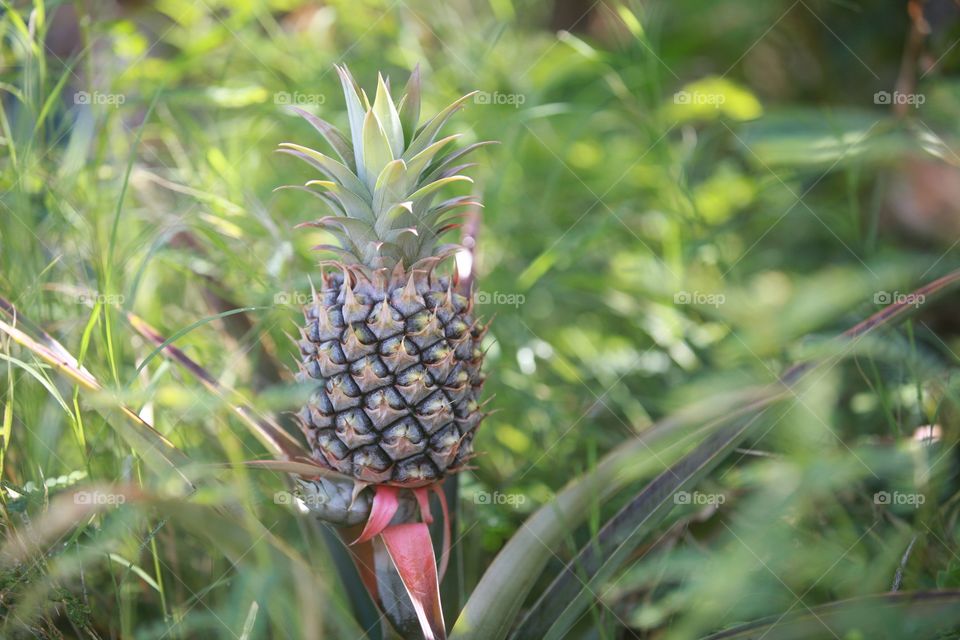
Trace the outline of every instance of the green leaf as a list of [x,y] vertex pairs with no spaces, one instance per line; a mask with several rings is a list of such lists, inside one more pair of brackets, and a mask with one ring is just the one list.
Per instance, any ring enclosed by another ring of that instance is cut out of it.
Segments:
[[306,187],[316,186],[320,186],[324,188],[335,196],[341,205],[346,215],[350,218],[359,220],[363,220],[372,224],[375,220],[374,214],[367,201],[351,191],[332,181],[318,180],[311,180],[306,183]]
[[426,181],[431,181],[436,179],[443,172],[455,162],[468,154],[481,147],[493,144],[499,144],[495,141],[483,141],[471,144],[448,155],[429,168]]
[[293,111],[308,121],[327,141],[337,154],[345,165],[356,171],[357,167],[350,141],[336,128],[332,125],[318,117],[298,107],[292,107]]
[[365,111],[361,103],[359,88],[346,66],[335,65],[345,97],[352,142],[354,158],[358,175],[362,181],[366,176],[365,170],[363,140],[363,130]]
[[377,240],[373,227],[367,222],[351,218],[334,216],[328,216],[306,224],[308,226],[312,226],[320,228],[328,228],[333,227],[339,229],[351,239],[356,246],[363,246],[367,243]]
[[[111,394],[106,394],[111,401],[109,406],[96,408],[105,417],[107,422],[134,450],[138,451],[148,465],[158,473],[172,472],[183,480],[187,487],[192,487],[192,482],[184,472],[192,461],[165,437],[142,419],[139,414],[126,406]],[[75,383],[89,391],[103,391],[105,387],[88,371],[79,365],[78,361],[58,342],[42,331],[36,340],[18,327],[0,321],[0,331],[55,369],[66,375]],[[32,325],[7,301],[0,297],[0,308],[5,316],[11,319],[15,317],[18,324],[27,327]]]
[[449,143],[461,137],[461,134],[455,134],[441,139],[432,144],[415,156],[407,163],[410,169],[411,176],[415,179],[419,179],[420,175],[424,173],[427,168],[439,152]]
[[801,609],[791,614],[773,616],[711,635],[704,640],[754,640],[760,638],[768,640],[798,640],[823,637],[836,638],[934,638],[938,631],[946,631],[960,623],[960,591],[939,591],[889,593],[852,599]]
[[464,182],[473,183],[473,180],[467,176],[456,175],[440,179],[434,182],[430,183],[416,191],[409,196],[409,200],[416,201],[424,197],[434,193],[443,187],[455,182]]
[[389,142],[393,157],[399,157],[404,151],[404,135],[400,119],[382,75],[378,73],[378,85],[372,110],[382,127]]
[[439,131],[452,114],[462,107],[465,101],[472,97],[476,92],[471,92],[452,103],[435,116],[427,123],[423,127],[416,135],[408,147],[403,155],[403,159],[408,161],[425,149],[433,143]]
[[406,180],[409,170],[403,160],[394,160],[387,164],[379,176],[374,190],[373,205],[373,212],[375,216],[378,230],[380,229],[387,212],[399,202],[406,199]]
[[[639,437],[625,443],[603,458],[592,472],[573,482],[554,499],[534,513],[500,552],[485,572],[454,626],[450,640],[472,639],[500,640],[506,636],[520,607],[556,548],[566,536],[584,520],[591,505],[602,502],[641,476],[642,454],[651,451],[651,441],[686,425],[701,423],[714,418],[714,428],[744,417],[792,395],[791,386],[815,369],[813,361],[793,365],[783,373],[779,384],[716,395],[658,422]],[[838,342],[836,353],[850,353],[842,345],[917,313],[918,306],[909,304],[910,296],[904,296],[904,300],[891,305],[844,332]],[[928,302],[960,285],[960,271],[954,271],[913,292],[912,297],[923,295]],[[656,516],[660,509],[654,499],[672,482],[662,474],[637,497],[637,512],[646,509]],[[674,468],[698,469],[714,463],[707,446],[701,446]],[[738,439],[742,425],[732,424],[709,438],[707,444],[714,447]],[[622,522],[628,522],[637,514],[628,508]],[[625,530],[614,524],[612,541]],[[675,447],[663,447],[663,453],[670,451]]]
[[416,133],[420,113],[421,101],[421,80],[419,66],[418,64],[412,72],[409,78],[398,114],[402,125],[405,145],[409,145]]
[[676,447],[663,446],[660,453],[654,452],[652,445],[666,438],[682,436],[685,431],[702,428],[704,423],[719,414],[731,419],[740,415],[753,402],[771,403],[784,395],[768,390],[749,389],[720,397],[712,397],[680,414],[670,416],[658,422],[637,438],[630,439],[605,456],[592,471],[573,481],[551,501],[530,516],[488,567],[466,604],[451,633],[451,640],[501,640],[507,636],[524,601],[546,565],[554,556],[554,551],[587,516],[592,505],[603,502],[655,469],[661,469],[664,457]]
[[364,172],[363,177],[373,193],[377,179],[387,164],[394,159],[387,136],[377,117],[372,111],[368,111],[363,120],[362,136],[364,151]]
[[743,147],[744,158],[767,171],[785,167],[813,167],[834,168],[847,166],[855,162],[881,162],[916,147],[906,134],[894,128],[893,123],[878,119],[872,111],[842,110],[826,113],[819,110],[805,109],[772,113],[764,118],[742,125],[734,140]]
[[[173,344],[177,339],[190,331],[197,323],[182,330],[170,338],[165,338],[144,320],[128,310],[124,315],[132,327],[150,343],[156,347],[148,359],[161,352],[167,359],[177,363],[202,383],[204,387],[231,409],[257,438],[275,455],[292,460],[296,460],[308,456],[307,451],[271,416],[258,413],[234,390],[225,386],[214,376]],[[202,323],[246,311],[242,308],[224,313],[198,322]]]
[[677,492],[691,488],[719,464],[743,440],[758,415],[742,423],[730,425],[710,435],[688,455],[656,477],[652,482],[645,486],[635,498],[618,512],[563,570],[543,593],[522,622],[513,637],[518,638],[543,637],[549,640],[563,638],[591,604],[601,589],[598,585],[609,579],[626,561],[642,542],[646,534],[656,527],[675,505],[674,498]]
[[351,191],[359,197],[370,194],[367,187],[359,180],[353,172],[344,165],[332,158],[310,148],[292,143],[280,143],[278,151],[299,157],[338,182],[345,188]]

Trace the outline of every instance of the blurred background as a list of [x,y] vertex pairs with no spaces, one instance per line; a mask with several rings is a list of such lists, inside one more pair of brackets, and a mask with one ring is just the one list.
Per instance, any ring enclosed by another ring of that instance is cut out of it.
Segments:
[[[694,638],[745,620],[892,589],[960,588],[957,384],[960,303],[948,298],[925,307],[897,331],[840,351],[827,340],[887,304],[960,266],[960,6],[952,0],[873,3],[861,0],[677,1],[558,0],[189,0],[56,2],[1,1],[0,21],[0,290],[193,459],[215,463],[263,455],[263,449],[204,387],[158,357],[137,369],[152,350],[115,311],[131,309],[262,411],[279,413],[297,406],[290,370],[300,302],[317,276],[316,236],[292,228],[321,214],[313,201],[275,188],[314,177],[274,149],[283,141],[323,148],[316,133],[284,108],[296,104],[344,127],[346,119],[333,63],[345,63],[369,93],[379,69],[399,87],[418,63],[424,77],[425,112],[434,112],[468,91],[481,91],[447,127],[469,141],[499,140],[477,154],[476,189],[485,203],[476,265],[479,312],[496,318],[488,338],[487,394],[496,410],[477,435],[475,469],[460,476],[457,579],[444,597],[455,613],[497,551],[530,514],[611,449],[697,399],[775,379],[792,362],[826,352],[832,362],[702,486],[706,502],[686,504],[597,595],[575,638]],[[228,562],[203,518],[132,506],[89,520],[33,563],[6,563],[0,577],[0,608],[8,637],[351,637],[338,626],[350,608],[326,550],[287,504],[277,504],[280,476],[234,471],[225,487],[196,497],[201,505],[234,504],[271,533],[270,553],[254,545],[238,564]],[[57,493],[80,481],[128,482],[163,491],[130,448],[70,385],[5,342],[0,381],[3,408],[3,537],[28,536]],[[596,510],[555,554],[541,587],[628,496]]]

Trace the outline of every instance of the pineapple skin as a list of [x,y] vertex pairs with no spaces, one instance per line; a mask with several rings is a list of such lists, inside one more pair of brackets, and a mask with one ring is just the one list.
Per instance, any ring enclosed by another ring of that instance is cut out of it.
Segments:
[[473,436],[484,415],[478,401],[483,386],[481,341],[486,329],[474,320],[472,298],[456,292],[450,278],[433,272],[438,260],[423,268],[412,267],[408,273],[400,264],[391,272],[359,265],[338,265],[343,270],[324,274],[322,288],[304,310],[305,321],[298,344],[301,356],[298,378],[301,382],[317,381],[317,387],[299,413],[300,423],[316,461],[365,484],[385,484],[412,488],[431,484],[460,469],[472,455]]

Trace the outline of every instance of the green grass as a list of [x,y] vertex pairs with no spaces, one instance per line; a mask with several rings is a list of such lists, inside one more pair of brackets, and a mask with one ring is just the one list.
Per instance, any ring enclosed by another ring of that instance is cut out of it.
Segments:
[[[342,551],[329,531],[273,499],[289,482],[282,474],[213,465],[266,457],[268,453],[233,407],[242,397],[259,416],[284,416],[306,393],[292,383],[296,300],[318,277],[315,234],[292,228],[321,214],[302,194],[272,190],[315,177],[275,148],[284,140],[321,148],[317,133],[276,102],[283,92],[340,126],[347,120],[332,64],[345,61],[368,90],[382,69],[399,85],[419,62],[428,113],[475,89],[492,96],[489,104],[473,102],[454,119],[465,143],[494,138],[502,143],[477,152],[477,188],[485,203],[478,264],[484,315],[495,316],[485,368],[495,409],[478,434],[476,468],[460,476],[454,579],[443,586],[450,626],[505,543],[573,478],[601,469],[604,454],[633,444],[628,481],[605,502],[585,501],[582,525],[558,534],[520,607],[525,614],[563,568],[648,481],[691,449],[704,425],[737,409],[718,401],[736,390],[774,382],[793,362],[816,358],[826,363],[754,424],[745,441],[689,491],[724,498],[720,505],[678,505],[598,581],[564,637],[587,638],[697,638],[747,621],[887,592],[898,575],[902,591],[960,588],[956,292],[927,302],[892,331],[847,343],[831,339],[899,296],[958,268],[959,208],[937,204],[934,186],[958,180],[956,24],[944,18],[926,44],[936,66],[917,80],[924,104],[899,119],[873,95],[895,87],[909,20],[903,8],[859,2],[660,2],[599,5],[569,33],[549,30],[551,4],[531,1],[265,2],[169,0],[82,17],[76,47],[68,46],[62,2],[0,3],[0,295],[59,341],[105,388],[92,392],[8,338],[0,343],[2,513],[0,517],[0,637],[183,638],[380,637],[377,617],[341,574]],[[219,397],[136,333],[124,311],[142,318],[237,394]],[[125,502],[94,514],[77,508],[71,489],[122,485]],[[122,401],[197,464],[174,471],[161,441],[116,407]],[[696,418],[643,449],[636,438],[692,406]],[[922,497],[923,504],[877,504],[876,493]],[[913,436],[922,425],[938,425],[938,441],[924,445]],[[713,103],[677,103],[679,90]],[[494,493],[512,498],[501,505],[477,499]]]

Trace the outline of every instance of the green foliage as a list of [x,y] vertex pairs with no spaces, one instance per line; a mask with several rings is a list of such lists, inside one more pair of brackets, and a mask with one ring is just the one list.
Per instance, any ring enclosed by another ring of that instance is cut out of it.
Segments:
[[[736,625],[789,613],[766,637],[832,637],[817,620],[839,599],[856,603],[836,613],[837,637],[876,637],[878,593],[958,588],[959,512],[956,295],[916,302],[916,313],[894,331],[836,343],[830,338],[918,286],[960,267],[957,49],[958,25],[951,16],[935,18],[911,88],[898,83],[909,20],[903,6],[861,2],[628,2],[578,6],[572,20],[548,3],[521,1],[244,0],[81,3],[3,0],[0,11],[0,294],[62,343],[105,388],[93,394],[14,340],[0,342],[0,501],[0,636],[92,637],[380,637],[380,624],[340,561],[341,545],[274,497],[287,487],[283,474],[165,462],[163,441],[117,407],[126,404],[194,462],[216,464],[266,457],[264,448],[230,404],[163,357],[126,322],[131,309],[252,405],[252,415],[280,414],[303,400],[286,368],[295,349],[286,337],[317,273],[314,245],[331,241],[323,231],[293,231],[293,225],[323,216],[321,203],[273,187],[315,179],[315,171],[273,150],[288,140],[337,158],[308,121],[286,113],[292,104],[350,131],[335,63],[346,63],[365,88],[384,70],[397,97],[417,63],[429,90],[397,111],[408,144],[409,126],[476,89],[457,117],[462,146],[493,138],[501,143],[475,151],[474,187],[485,203],[477,260],[479,310],[496,318],[488,338],[487,389],[496,410],[477,434],[475,469],[461,475],[453,576],[443,588],[451,626],[479,584],[467,614],[489,615],[504,583],[520,583],[507,607],[524,615],[622,507],[627,509],[645,486],[750,402],[740,391],[774,383],[793,361],[817,360],[822,367],[763,413],[740,446],[687,490],[691,498],[643,525],[611,566],[577,586],[577,615],[554,603],[553,637],[687,639],[731,629],[724,637],[751,637]],[[70,498],[78,485],[59,477],[113,484],[143,493],[121,505],[87,512]],[[902,620],[944,621],[956,600],[895,600]],[[896,89],[914,100],[898,115],[877,93]],[[25,540],[43,544],[26,556],[16,554]],[[193,494],[172,467],[197,484]],[[456,633],[473,632],[465,614]]]

